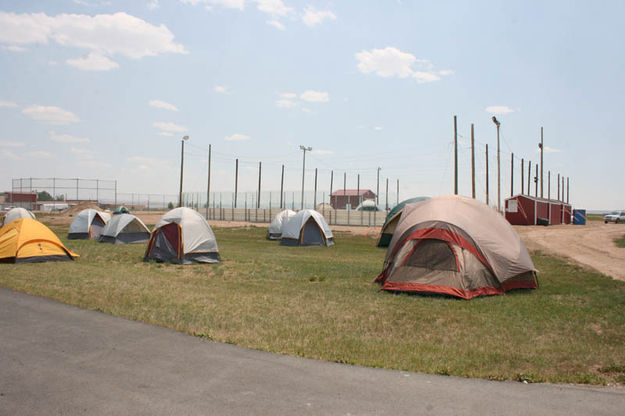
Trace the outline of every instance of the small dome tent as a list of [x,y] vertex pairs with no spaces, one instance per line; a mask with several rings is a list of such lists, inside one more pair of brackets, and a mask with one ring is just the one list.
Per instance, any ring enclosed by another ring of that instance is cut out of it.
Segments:
[[274,240],[281,239],[282,235],[282,230],[284,225],[288,220],[292,216],[296,215],[296,212],[287,209],[282,211],[274,216],[268,228],[267,239]]
[[113,216],[111,220],[107,223],[98,239],[99,242],[107,242],[116,244],[137,243],[147,242],[150,238],[150,231],[140,219],[131,214],[119,214]]
[[20,207],[16,207],[9,210],[6,214],[3,221],[2,225],[6,225],[12,221],[22,218],[27,218],[36,219],[35,215],[30,211],[24,208]]
[[362,203],[357,206],[355,210],[358,211],[378,211],[378,207],[376,203],[375,199],[367,199],[363,201],[362,202]]
[[375,281],[382,283],[382,290],[425,292],[445,294],[467,299],[477,296],[499,294],[512,289],[537,288],[536,271],[528,251],[518,235],[505,218],[481,202],[462,196],[451,195],[433,198],[419,203],[406,205],[388,248],[383,271]]
[[322,215],[314,210],[306,209],[299,212],[295,215],[289,218],[287,222],[283,225],[282,232],[281,245],[298,246],[330,246],[334,244],[332,232],[330,228]]
[[144,260],[168,261],[183,264],[189,264],[193,262],[204,263],[218,263],[220,259],[216,239],[210,226],[201,214],[191,208],[181,207],[172,210],[163,215],[155,226],[149,241]]
[[50,229],[38,221],[30,218],[21,218],[11,222],[0,229],[0,262],[7,263],[41,262],[71,260],[78,255],[67,249]]
[[69,239],[98,239],[102,232],[110,216],[106,216],[102,213],[94,209],[84,209],[76,216],[69,227],[68,236]]
[[377,247],[388,247],[392,237],[397,225],[400,220],[401,215],[406,204],[422,202],[430,198],[428,197],[417,197],[413,198],[407,199],[398,204],[393,208],[389,212],[381,229]]

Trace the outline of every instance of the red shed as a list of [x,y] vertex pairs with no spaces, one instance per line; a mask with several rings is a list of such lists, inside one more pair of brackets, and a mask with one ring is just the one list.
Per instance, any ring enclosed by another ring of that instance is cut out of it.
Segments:
[[345,209],[347,204],[351,204],[350,205],[352,209],[356,208],[362,201],[369,199],[375,199],[376,195],[371,190],[367,189],[363,189],[359,190],[355,189],[349,189],[345,190],[341,189],[336,191],[331,194],[330,205],[335,209]]
[[540,222],[548,223],[549,225],[562,224],[570,224],[571,220],[571,205],[561,201],[534,197],[527,195],[516,195],[505,200],[505,218],[513,225],[536,225]]
[[14,192],[7,191],[5,194],[5,203],[33,203],[37,202],[37,193],[33,192]]

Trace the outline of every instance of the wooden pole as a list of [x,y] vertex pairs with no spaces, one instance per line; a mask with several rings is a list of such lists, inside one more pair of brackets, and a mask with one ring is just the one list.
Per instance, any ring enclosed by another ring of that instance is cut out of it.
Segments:
[[557,179],[557,197],[556,199],[560,201],[560,175],[558,172]]
[[514,153],[511,153],[511,176],[510,195],[511,197],[514,196]]
[[258,187],[257,204],[256,208],[258,209],[260,208],[261,194],[261,186],[262,166],[262,162],[259,161],[259,166],[258,183]]
[[475,159],[474,138],[474,125],[472,122],[471,127],[471,165],[472,187],[472,198],[475,199],[476,195],[475,171]]
[[[346,201],[349,201],[346,194],[346,170],[344,173],[344,196],[346,199]],[[349,202],[346,202],[345,205],[345,209],[347,209],[347,203]]]
[[457,134],[457,116],[454,115],[454,194],[457,195],[458,193],[458,157]]
[[531,161],[528,161],[528,167],[527,186],[527,195],[530,195],[531,197]]
[[538,163],[535,168],[535,175],[536,175],[534,179],[535,185],[535,196],[538,197],[538,182],[539,168]]
[[281,188],[280,195],[280,209],[282,209],[284,208],[284,204],[283,191],[284,173],[284,165],[282,165],[281,180],[281,185],[280,190]]
[[211,177],[211,155],[212,151],[211,144],[209,144],[208,163],[207,187],[207,196],[206,215],[207,220],[209,216],[210,197]]
[[238,207],[237,206],[237,202],[238,184],[238,166],[239,164],[238,157],[235,161],[235,181],[234,200],[234,208]]
[[486,204],[489,205],[489,165],[488,148],[488,144],[486,144]]
[[[331,170],[330,187],[330,203],[332,207],[332,200],[333,182],[333,170]],[[333,208],[335,208],[334,205]]]
[[521,162],[521,194],[524,194],[524,160],[522,157]]
[[317,178],[318,170],[319,169],[315,168],[314,187],[314,204],[313,209],[317,210],[316,209],[317,205],[317,198],[316,200],[317,194]]
[[568,176],[566,182],[567,186],[566,201],[568,205],[569,203],[569,178]]
[[541,125],[540,134],[540,185],[540,197],[543,198],[543,173],[544,175],[543,166],[543,155],[544,151],[543,138],[543,128]]
[[548,199],[551,199],[550,188],[551,183],[550,178],[550,171],[548,171]]

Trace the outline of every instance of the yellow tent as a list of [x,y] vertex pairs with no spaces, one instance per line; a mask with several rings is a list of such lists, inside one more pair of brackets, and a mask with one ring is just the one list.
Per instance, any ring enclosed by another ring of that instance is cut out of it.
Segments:
[[67,260],[71,260],[78,255],[67,249],[50,229],[38,221],[30,218],[22,218],[11,222],[0,229],[0,262],[16,263],[25,262],[37,262]]

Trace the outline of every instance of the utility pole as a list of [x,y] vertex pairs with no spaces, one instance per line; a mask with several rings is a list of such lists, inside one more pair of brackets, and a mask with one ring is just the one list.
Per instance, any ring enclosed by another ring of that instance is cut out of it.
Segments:
[[283,209],[284,207],[283,202],[283,191],[284,173],[284,165],[282,165],[281,174],[281,185],[280,190],[281,188],[280,195],[280,209]]
[[531,196],[531,161],[528,161],[528,167],[527,186],[527,195]]
[[388,188],[389,182],[387,177],[386,180],[386,204],[385,202],[386,206],[386,210],[387,212],[389,208],[388,201]]
[[568,205],[569,201],[569,178],[568,176],[566,181],[567,185],[567,191],[566,202]]
[[539,168],[537,164],[535,168],[536,172],[535,177],[534,176],[535,188],[535,195],[538,199],[538,180]]
[[301,203],[301,207],[302,211],[304,207],[304,189],[305,169],[305,157],[306,151],[311,151],[313,147],[308,147],[301,145],[299,146],[303,153],[303,161],[302,182],[302,188]]
[[[184,156],[184,146],[185,142],[189,139],[189,135],[186,135],[182,138],[181,143],[181,165],[180,180],[179,201],[179,207],[182,207],[182,194],[183,186]],[[77,193],[78,195],[78,190]]]
[[496,124],[497,136],[497,208],[500,213],[501,211],[501,204],[500,206],[501,199],[500,176],[500,136],[499,132],[500,128],[500,123],[494,115],[491,120]]
[[257,204],[256,208],[258,209],[260,208],[261,194],[261,186],[262,166],[262,162],[259,161],[259,165],[258,182],[258,187]]
[[543,129],[541,125],[540,130],[540,144],[537,146],[540,147],[540,196],[542,199],[543,195],[543,173],[544,175],[543,166],[543,151],[545,150],[543,144]]
[[474,125],[472,122],[471,127],[471,166],[472,188],[472,198],[475,199],[476,195],[475,173],[475,165],[474,132]]
[[489,205],[489,165],[488,148],[488,144],[486,144],[486,204]]
[[521,162],[521,195],[524,194],[524,160],[522,157]]
[[315,169],[314,188],[314,207],[312,208],[316,209],[317,205],[317,198],[316,200],[317,194],[317,175],[318,171],[316,167]]
[[234,202],[234,208],[238,207],[237,206],[237,202],[238,186],[238,167],[239,163],[238,158],[235,161],[235,183]]
[[211,144],[209,144],[208,163],[208,168],[207,189],[207,196],[206,215],[206,219],[208,219],[209,214],[210,198],[210,194],[211,174],[211,153],[212,149],[211,148]]
[[399,203],[399,179],[397,179],[397,186],[396,201],[397,206]]
[[557,179],[557,200],[561,201],[560,200],[560,175],[558,172]]
[[[347,205],[349,201],[349,198],[347,197],[346,190],[346,170],[344,173],[344,193],[343,195],[346,200],[345,207],[345,209],[347,209]],[[351,206],[350,207],[351,209]]]
[[458,193],[458,157],[457,134],[457,116],[454,115],[454,194],[457,195]]
[[361,203],[360,196],[360,174],[357,174],[357,199],[359,205]]
[[377,170],[377,180],[376,197],[376,208],[379,204],[379,185],[380,173],[381,167],[378,167]]
[[511,153],[511,176],[510,195],[511,197],[514,196],[514,190],[513,192],[514,186],[514,153]]
[[565,179],[563,175],[562,178],[562,197],[561,201],[564,202],[565,202]]
[[332,198],[333,184],[333,170],[331,170],[330,187],[330,202],[332,202]]

